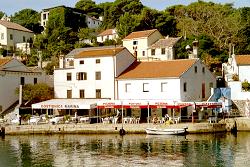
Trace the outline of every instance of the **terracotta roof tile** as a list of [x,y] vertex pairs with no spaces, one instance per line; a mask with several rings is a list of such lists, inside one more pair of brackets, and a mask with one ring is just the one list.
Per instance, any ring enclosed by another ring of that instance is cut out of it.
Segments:
[[13,59],[9,58],[0,58],[0,68],[6,64]]
[[32,31],[16,23],[11,22],[3,20],[0,20],[0,25],[2,25],[10,29],[15,29],[16,30],[28,32],[33,33]]
[[237,65],[250,65],[250,55],[236,55],[235,57]]
[[179,77],[189,69],[198,59],[181,59],[179,60],[162,61],[146,62],[135,62],[118,77],[118,79],[127,79],[146,78],[169,78],[174,78]]
[[113,48],[104,48],[92,50],[86,50],[82,51],[77,54],[76,54],[74,58],[78,58],[93,57],[98,57],[113,56],[118,55],[116,54],[125,49],[125,47],[115,47]]
[[160,48],[169,47],[173,47],[181,38],[182,37],[174,38],[173,38],[169,37],[171,38],[160,39],[150,47],[153,48]]
[[152,29],[152,30],[139,31],[130,33],[129,35],[124,38],[125,40],[128,39],[140,38],[144,37],[148,37],[153,33],[159,30],[155,29]]
[[114,33],[112,32],[116,29],[108,29],[104,31],[97,36],[100,36],[113,35]]

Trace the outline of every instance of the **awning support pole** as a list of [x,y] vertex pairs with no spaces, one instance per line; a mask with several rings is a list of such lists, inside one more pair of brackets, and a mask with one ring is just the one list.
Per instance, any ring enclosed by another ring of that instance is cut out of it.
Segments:
[[148,117],[147,122],[149,125],[150,120],[149,115],[149,101],[148,103],[148,107],[147,105],[148,113]]
[[123,128],[123,121],[124,123],[123,118],[123,103],[121,101],[122,111],[122,130]]

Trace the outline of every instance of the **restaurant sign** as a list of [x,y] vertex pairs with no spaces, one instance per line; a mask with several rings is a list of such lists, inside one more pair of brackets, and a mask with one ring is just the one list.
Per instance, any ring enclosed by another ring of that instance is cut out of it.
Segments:
[[79,105],[65,104],[66,105],[56,104],[44,104],[46,105],[41,105],[41,109],[79,109]]

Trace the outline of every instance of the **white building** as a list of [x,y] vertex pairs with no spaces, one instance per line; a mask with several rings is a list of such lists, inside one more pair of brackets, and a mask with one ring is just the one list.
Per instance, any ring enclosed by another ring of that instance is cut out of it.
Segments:
[[228,60],[228,62],[222,65],[223,73],[225,80],[227,83],[228,87],[232,88],[231,89],[231,96],[232,100],[245,100],[250,99],[250,92],[243,91],[242,88],[242,82],[246,81],[249,82],[250,82],[250,55],[235,55],[233,54]]
[[63,6],[56,6],[58,7],[46,8],[48,9],[43,9],[41,13],[41,19],[40,17],[41,21],[40,22],[42,27],[45,29],[48,21],[49,20],[49,16],[50,10],[61,7],[67,9],[68,9],[74,13],[75,14],[80,15],[84,15],[85,17],[85,23],[87,24],[88,28],[98,28],[102,23],[102,18],[97,19],[97,18],[86,15],[82,10],[74,8]]
[[63,57],[60,58],[60,67],[54,71],[54,84],[55,98],[81,98],[79,99],[91,98],[102,99],[100,98],[116,99],[115,78],[117,77],[135,61],[135,57],[124,47],[100,47],[98,48],[91,48],[80,50],[75,51],[76,54],[74,56],[70,55],[65,58]]
[[106,41],[107,40],[116,40],[118,37],[118,33],[117,35],[116,29],[108,29],[104,31],[99,34],[98,34],[97,38],[97,42],[102,43]]
[[149,59],[162,60],[174,60],[175,58],[175,46],[177,42],[181,39],[181,37],[175,38],[167,37],[163,39],[160,39],[155,43],[151,46],[149,48],[148,57]]
[[14,23],[4,20],[0,20],[0,48],[4,48],[10,50],[11,52],[19,50],[25,53],[29,54],[30,52],[30,44],[29,44],[32,40],[34,36],[34,33],[30,30],[18,24]]
[[124,72],[117,78],[118,92],[118,99],[122,100],[124,99],[147,100],[158,100],[183,101],[201,101],[206,100],[210,97],[211,93],[211,88],[214,88],[216,85],[216,81],[215,77],[203,63],[198,59],[181,59],[179,60],[162,61],[148,62],[136,62],[132,65]]
[[29,84],[27,83],[34,84],[41,82],[46,82],[46,79],[42,72],[34,72],[27,68],[26,66],[16,59],[14,59],[0,58],[0,113],[4,112],[6,110],[13,104],[18,101],[18,96],[15,92],[16,88],[18,88],[20,85]]
[[147,60],[149,59],[148,55],[149,57],[149,47],[160,39],[164,38],[163,37],[157,29],[154,29],[150,30],[133,32],[127,36],[122,40],[123,42],[123,46],[127,48],[132,54],[136,53],[137,55],[137,59],[140,60]]

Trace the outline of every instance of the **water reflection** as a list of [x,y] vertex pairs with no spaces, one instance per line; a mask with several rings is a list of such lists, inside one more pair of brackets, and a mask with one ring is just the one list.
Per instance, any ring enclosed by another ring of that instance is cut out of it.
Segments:
[[229,133],[227,134],[193,135],[181,136],[158,136],[136,135],[126,135],[122,137],[118,135],[63,135],[41,136],[6,136],[5,139],[0,140],[0,166],[54,166],[58,167],[79,166],[227,166],[249,166],[250,150],[250,133],[238,133],[237,137]]

